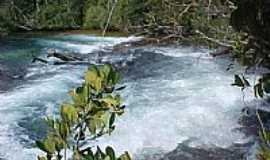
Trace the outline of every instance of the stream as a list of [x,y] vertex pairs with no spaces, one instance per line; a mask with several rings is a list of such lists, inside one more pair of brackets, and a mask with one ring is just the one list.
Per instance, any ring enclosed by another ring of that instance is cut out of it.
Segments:
[[[38,63],[31,63],[32,57],[37,56],[48,59],[46,53],[48,49],[53,48],[59,51],[87,55],[91,62],[109,62],[116,65],[122,76],[121,85],[128,86],[121,93],[127,107],[125,113],[116,123],[116,129],[112,135],[103,137],[95,142],[103,147],[110,145],[114,147],[118,153],[129,151],[135,160],[229,160],[252,159],[255,146],[254,136],[243,131],[244,126],[239,122],[244,106],[240,89],[230,85],[233,81],[233,72],[225,71],[231,59],[225,58],[212,58],[209,54],[209,49],[202,47],[180,46],[148,46],[131,49],[127,51],[109,52],[112,46],[119,43],[137,39],[133,37],[97,37],[93,35],[73,34],[58,34],[47,36],[13,36],[0,40],[0,160],[33,160],[41,152],[32,146],[36,140],[43,137],[45,125],[42,119],[47,116],[56,117],[60,103],[70,100],[67,94],[69,90],[79,85],[82,81],[83,74],[88,66],[72,65],[55,66]],[[252,94],[247,92],[246,101],[252,101]],[[104,50],[99,55],[98,50]],[[236,65],[235,70],[241,70]]]

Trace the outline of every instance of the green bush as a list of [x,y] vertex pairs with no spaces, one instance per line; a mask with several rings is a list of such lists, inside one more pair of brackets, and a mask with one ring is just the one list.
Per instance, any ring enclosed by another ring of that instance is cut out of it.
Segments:
[[103,6],[102,3],[97,3],[99,4],[88,4],[91,6],[87,7],[84,17],[84,22],[83,27],[86,29],[102,29],[105,25],[106,21],[106,17],[108,14],[103,3]]
[[[111,9],[113,4],[112,1],[104,0],[89,0],[85,3],[87,4],[85,8],[84,22],[83,27],[87,29],[103,29],[106,23]],[[109,30],[114,30],[123,31],[126,26],[128,26],[128,19],[127,15],[129,7],[129,0],[118,0],[110,22]]]
[[121,96],[115,92],[125,88],[124,87],[116,88],[115,87],[120,78],[119,73],[114,70],[110,65],[105,65],[100,67],[92,66],[85,72],[84,81],[81,86],[69,92],[72,99],[72,103],[63,103],[60,108],[60,118],[56,119],[47,118],[46,121],[48,125],[48,129],[46,137],[41,141],[37,141],[36,144],[39,149],[46,153],[46,156],[38,156],[39,160],[67,160],[67,150],[71,150],[73,154],[73,160],[130,160],[131,158],[127,152],[117,158],[115,152],[111,147],[107,147],[104,153],[98,146],[94,154],[93,148],[91,147],[91,142],[106,134],[110,134],[114,131],[115,127],[114,123],[116,118],[124,113],[124,107],[121,102]]

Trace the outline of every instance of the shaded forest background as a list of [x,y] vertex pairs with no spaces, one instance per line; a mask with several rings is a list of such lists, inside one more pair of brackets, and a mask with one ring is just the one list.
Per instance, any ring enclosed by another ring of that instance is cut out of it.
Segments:
[[[23,0],[1,0],[0,5],[0,12],[1,30],[43,30],[78,29],[102,29],[105,27],[107,19],[112,8],[115,4],[115,7],[112,18],[110,22],[109,30],[113,30],[129,32],[135,32],[142,28],[169,27],[173,27],[174,32],[175,31],[183,30],[183,26],[189,27],[184,30],[187,32],[196,26],[202,29],[206,27],[208,23],[222,23],[222,19],[228,18],[233,8],[232,2],[221,0],[210,1],[194,0],[110,0]],[[214,19],[219,19],[218,22],[212,20]]]

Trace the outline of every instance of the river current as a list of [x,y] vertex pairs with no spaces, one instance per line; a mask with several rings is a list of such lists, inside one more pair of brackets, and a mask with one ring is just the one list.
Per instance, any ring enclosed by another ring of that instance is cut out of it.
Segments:
[[[242,126],[239,122],[244,105],[242,100],[243,96],[239,89],[230,85],[233,81],[233,73],[225,70],[230,62],[227,58],[217,59],[211,57],[208,49],[202,47],[178,46],[168,46],[164,47],[150,46],[130,49],[129,51],[110,52],[110,48],[114,45],[126,41],[134,40],[137,38],[99,37],[91,35],[58,34],[49,36],[21,37],[11,37],[0,41],[0,66],[2,70],[0,81],[0,119],[0,159],[7,160],[33,160],[40,151],[33,147],[34,141],[44,135],[44,124],[42,120],[45,116],[56,116],[60,103],[69,100],[67,92],[81,83],[83,74],[88,66],[72,65],[65,65],[57,66],[31,62],[33,55],[53,61],[56,59],[46,57],[47,50],[53,48],[63,53],[70,52],[89,56],[90,61],[108,62],[117,65],[122,76],[121,85],[127,86],[121,94],[127,107],[126,112],[117,122],[115,132],[110,136],[105,136],[94,143],[104,146],[111,145],[120,153],[127,150],[132,154],[135,159],[161,159],[182,160],[179,157],[189,154],[190,160],[200,159],[204,160],[203,154],[210,154],[208,151],[214,148],[229,149],[238,146],[246,146],[241,156],[244,160],[249,156],[253,146],[253,137],[247,135],[241,131]],[[182,144],[194,149],[202,149],[208,152],[200,152],[202,158],[196,158],[193,152],[187,153],[179,148]],[[168,158],[168,153],[178,152],[178,158]],[[224,152],[223,158],[230,156],[231,152]],[[245,100],[252,100],[251,96],[247,96]],[[104,51],[98,55],[98,50]]]

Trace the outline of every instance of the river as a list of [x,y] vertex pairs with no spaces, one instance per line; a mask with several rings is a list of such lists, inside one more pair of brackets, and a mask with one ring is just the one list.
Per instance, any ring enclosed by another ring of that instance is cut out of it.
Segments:
[[[35,140],[41,138],[44,134],[44,124],[42,120],[45,116],[56,116],[59,105],[64,101],[68,101],[67,92],[81,83],[83,74],[87,66],[66,65],[56,66],[37,63],[31,63],[32,56],[37,56],[48,59],[45,52],[51,48],[64,52],[72,52],[78,54],[88,55],[93,63],[98,60],[102,62],[109,62],[113,64],[117,64],[122,76],[121,84],[128,86],[121,94],[127,107],[126,112],[117,122],[116,131],[110,136],[105,136],[94,143],[102,146],[111,145],[120,153],[126,150],[130,152],[135,159],[150,160],[166,159],[174,160],[198,160],[217,159],[228,159],[232,160],[246,159],[251,156],[254,145],[252,135],[246,134],[240,129],[244,127],[239,122],[244,107],[241,90],[230,85],[233,81],[233,72],[225,71],[230,62],[229,58],[212,58],[209,54],[209,50],[203,47],[177,46],[170,46],[162,47],[150,46],[131,49],[129,51],[109,52],[110,47],[121,42],[132,40],[136,38],[106,37],[97,37],[93,35],[77,34],[56,34],[48,36],[11,36],[0,41],[0,91],[0,159],[7,160],[33,160],[40,151],[33,147]],[[104,50],[108,51],[98,55],[96,50]],[[252,100],[251,96],[247,96],[246,100]]]

